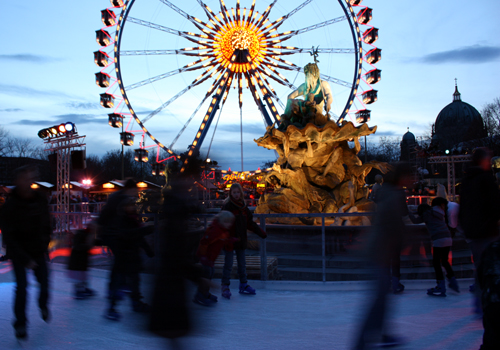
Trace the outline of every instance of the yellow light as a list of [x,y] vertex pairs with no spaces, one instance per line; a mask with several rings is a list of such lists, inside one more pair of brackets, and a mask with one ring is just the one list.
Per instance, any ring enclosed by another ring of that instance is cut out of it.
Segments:
[[116,188],[115,187],[115,185],[111,183],[105,183],[104,185],[103,183],[103,188],[108,189]]
[[39,185],[35,183],[34,183],[29,186],[33,189],[38,189],[39,187]]
[[149,186],[144,182],[138,182],[137,185],[138,188],[146,188]]

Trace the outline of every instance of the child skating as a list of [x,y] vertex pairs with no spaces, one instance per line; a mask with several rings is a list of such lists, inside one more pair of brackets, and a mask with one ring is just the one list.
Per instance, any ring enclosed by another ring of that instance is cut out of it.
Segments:
[[[201,239],[197,254],[203,269],[203,277],[209,280],[212,279],[214,272],[214,263],[224,246],[235,242],[239,239],[230,236],[229,230],[233,224],[235,219],[234,215],[230,212],[226,211],[222,211],[214,217],[214,219]],[[197,292],[193,300],[194,302],[205,306],[209,306],[218,301],[217,297],[209,292],[209,284],[205,285],[200,285]]]

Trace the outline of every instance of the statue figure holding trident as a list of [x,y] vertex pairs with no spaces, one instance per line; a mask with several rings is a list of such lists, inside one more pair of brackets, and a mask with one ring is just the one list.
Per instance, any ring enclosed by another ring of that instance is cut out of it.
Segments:
[[[320,79],[320,72],[317,63],[320,63],[317,59],[318,51],[313,47],[311,54],[314,58],[315,63],[309,63],[304,67],[305,81],[294,91],[288,95],[287,105],[283,117],[283,121],[279,129],[284,130],[288,125],[292,124],[298,127],[303,127],[308,123],[312,123],[316,125],[324,125],[329,119],[329,112],[333,99],[331,89],[329,83]],[[296,98],[303,95],[303,99]]]

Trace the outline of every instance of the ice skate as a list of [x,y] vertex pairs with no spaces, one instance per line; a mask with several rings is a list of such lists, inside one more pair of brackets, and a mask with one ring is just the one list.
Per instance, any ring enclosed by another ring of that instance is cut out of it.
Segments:
[[446,297],[446,289],[444,280],[440,280],[438,281],[437,282],[437,286],[433,288],[431,288],[427,290],[427,294],[433,296]]
[[246,294],[255,295],[256,293],[255,289],[251,287],[251,286],[246,283],[240,283],[239,288],[239,293],[242,294]]

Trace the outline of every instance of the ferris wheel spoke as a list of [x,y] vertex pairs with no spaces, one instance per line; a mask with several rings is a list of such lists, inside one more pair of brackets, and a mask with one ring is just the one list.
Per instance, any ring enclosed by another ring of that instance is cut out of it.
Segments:
[[267,32],[272,32],[277,30],[286,20],[287,19],[291,17],[297,12],[313,1],[314,0],[307,0],[304,2],[289,13],[288,14],[284,16],[279,18],[270,24],[265,27],[265,29],[269,31]]
[[220,27],[215,21],[219,22],[219,24],[221,24],[213,11],[204,3],[200,0],[197,0],[197,1],[204,11],[207,16],[207,17],[212,24],[213,24],[217,31],[218,29],[219,31]]
[[271,98],[271,94],[272,96],[274,91],[270,90],[268,86],[265,85],[263,80],[259,74],[254,70],[251,71],[251,72],[257,81],[257,84],[263,95],[264,100],[266,100],[273,116],[276,121],[280,121],[281,118]]
[[352,83],[347,82],[324,74],[320,74],[320,78],[323,80],[345,87],[350,88],[352,88]]
[[[323,80],[325,80],[336,84],[345,87],[352,88],[352,84],[336,78],[329,76],[325,74],[321,74],[320,77]],[[280,62],[284,64],[290,68],[284,68],[286,69],[296,71],[303,73],[304,73],[303,67],[299,67],[291,62],[287,61],[275,56],[271,56],[271,58]]]
[[[301,53],[311,53],[312,49],[300,48],[293,47],[277,46],[270,46],[267,50],[271,52],[276,55],[287,55]],[[317,51],[318,53],[329,54],[352,54],[356,53],[356,49],[342,48],[318,48]],[[277,51],[281,49],[283,51]]]
[[264,63],[265,67],[266,67],[271,70],[274,74],[271,74],[268,72],[263,68],[259,68],[264,74],[286,87],[290,88],[295,90],[296,88],[293,84],[288,81],[288,79],[275,69],[272,65],[268,63]]
[[[226,69],[217,87],[216,93],[212,100],[198,131],[193,142],[191,146],[199,150],[204,139],[212,121],[216,111],[219,108],[222,98],[231,82],[234,73],[227,69]],[[188,156],[192,156],[192,149],[188,152]]]
[[196,79],[189,85],[163,104],[158,108],[143,119],[143,124],[144,124],[161,111],[189,90],[198,85],[202,83],[205,79],[199,77]]
[[247,70],[244,74],[246,78],[249,83],[248,86],[254,99],[254,101],[259,109],[263,118],[268,126],[272,125],[273,123],[263,103],[257,90],[256,85],[258,85],[259,84],[254,81],[256,80],[254,77],[250,76],[250,74]]
[[264,12],[256,23],[256,26],[261,26],[267,19],[272,9],[277,2],[277,0],[274,0],[268,7]]
[[225,4],[223,0],[219,0],[221,11],[222,17],[226,23],[227,25],[230,21],[231,23],[229,12],[227,9]]
[[202,100],[190,117],[189,117],[187,121],[172,142],[169,147],[169,149],[172,149],[178,140],[186,129],[194,117],[201,107],[202,105],[207,99],[209,95],[208,93]]
[[209,56],[211,55],[210,51],[203,52],[200,50],[208,50],[211,48],[208,46],[198,46],[200,47],[186,48],[181,49],[161,50],[130,50],[120,51],[120,56],[128,56],[151,55],[176,55],[197,56],[197,57],[204,56]]
[[185,32],[177,30],[163,26],[150,22],[135,18],[129,16],[126,21],[129,22],[148,27],[157,30],[167,32],[167,33],[179,36],[191,41],[200,44],[204,44],[198,39],[206,39],[213,38],[213,36],[205,34],[199,34],[191,32]]
[[307,27],[297,30],[288,31],[281,33],[270,35],[269,31],[267,37],[265,40],[269,42],[269,44],[283,42],[289,39],[294,36],[298,35],[314,30],[327,26],[347,20],[347,16],[343,16],[336,18],[332,19]]
[[190,15],[173,4],[170,1],[166,0],[158,0],[188,20],[199,29],[204,32],[208,34],[211,32],[207,29],[203,29],[203,26],[207,28],[208,28],[215,33],[217,33],[216,32],[213,27],[210,26],[205,23],[199,19],[195,17]]
[[276,92],[273,88],[271,84],[269,82],[265,77],[265,75],[261,70],[257,70],[256,72],[264,82],[264,83],[270,91],[273,96],[283,109],[285,108],[282,102],[279,98]]
[[124,88],[128,91],[154,82],[160,80],[182,73],[188,71],[200,69],[204,68],[216,59],[213,59],[207,62],[208,64],[201,65],[200,63],[208,59],[210,57],[205,57],[197,61],[191,63],[183,67],[163,74],[150,78],[144,80],[133,84]]

